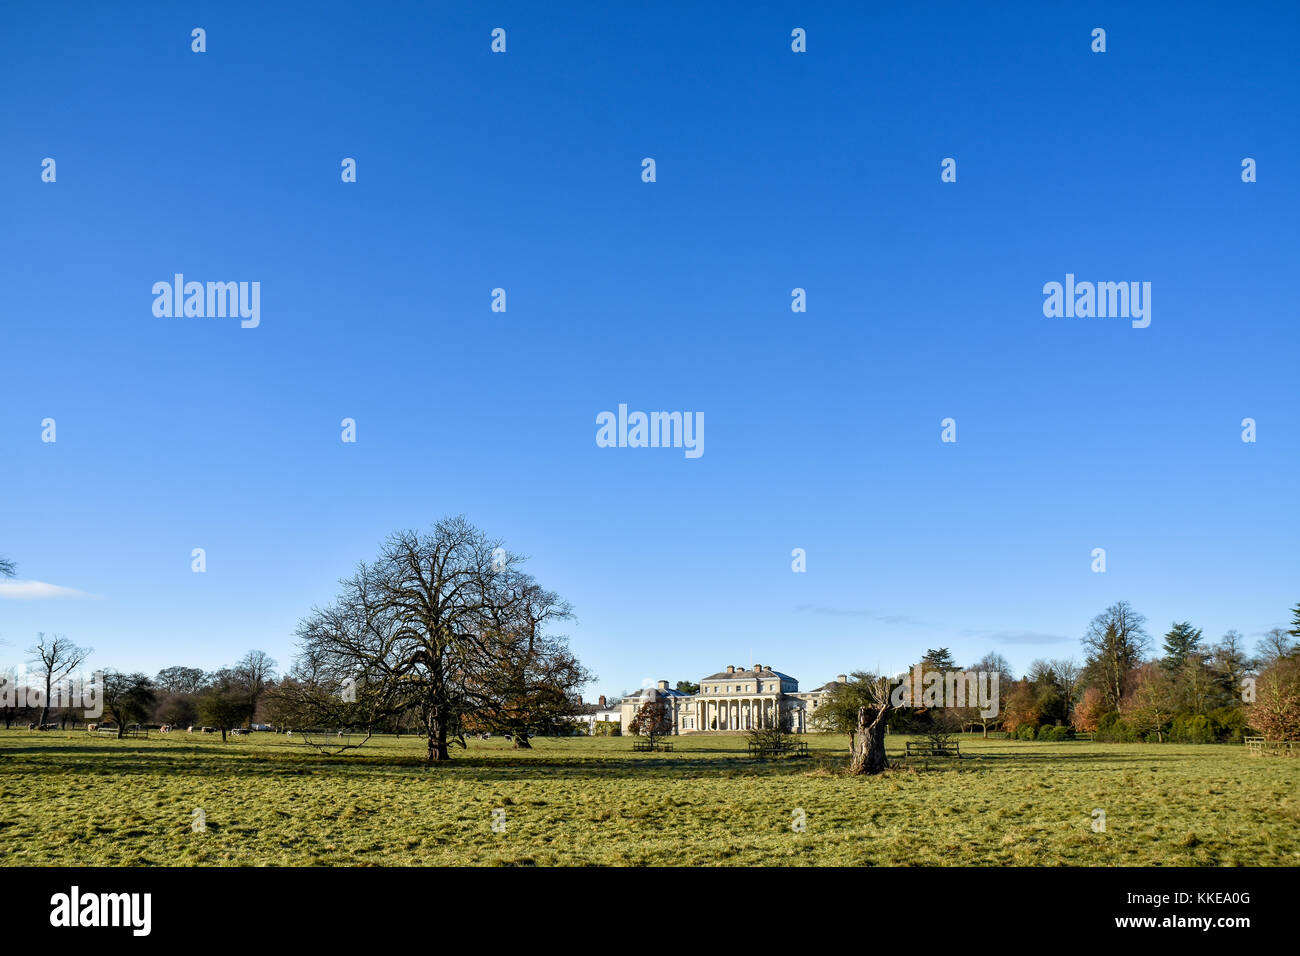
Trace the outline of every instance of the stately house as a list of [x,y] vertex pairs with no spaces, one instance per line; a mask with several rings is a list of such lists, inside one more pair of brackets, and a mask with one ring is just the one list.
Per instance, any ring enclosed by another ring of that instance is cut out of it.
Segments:
[[796,678],[755,663],[751,669],[728,666],[725,670],[701,679],[698,694],[686,694],[670,688],[667,680],[658,681],[657,687],[644,689],[623,699],[620,709],[621,732],[627,736],[633,716],[652,697],[664,700],[670,711],[673,733],[684,734],[706,731],[742,732],[763,725],[771,726],[780,714],[792,732],[805,733],[812,729],[816,710],[834,688],[847,680],[845,675],[810,691],[801,692]]

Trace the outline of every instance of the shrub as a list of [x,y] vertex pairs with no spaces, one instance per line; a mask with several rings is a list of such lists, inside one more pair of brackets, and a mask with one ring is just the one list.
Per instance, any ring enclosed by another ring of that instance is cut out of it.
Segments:
[[1135,742],[1139,739],[1137,734],[1122,718],[1117,712],[1106,713],[1100,720],[1093,739],[1105,742]]
[[1248,723],[1246,709],[1238,706],[1227,706],[1210,711],[1208,715],[1216,738],[1228,742],[1241,743],[1245,736],[1255,735]]
[[1210,719],[1204,715],[1184,714],[1174,718],[1170,731],[1170,741],[1178,743],[1188,743],[1199,744],[1212,743],[1216,741],[1217,735]]
[[1073,739],[1073,730],[1068,726],[1060,725],[1062,726],[1045,726],[1039,729],[1038,740],[1047,740],[1055,742],[1064,741]]
[[1019,727],[1016,736],[1021,740],[1031,741],[1035,739],[1036,733],[1036,728],[1028,724],[1024,724]]

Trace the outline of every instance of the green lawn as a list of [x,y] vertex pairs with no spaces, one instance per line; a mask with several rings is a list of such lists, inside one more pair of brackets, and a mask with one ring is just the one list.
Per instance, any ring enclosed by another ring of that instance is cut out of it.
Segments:
[[[474,741],[449,764],[427,768],[419,738],[383,738],[345,756],[323,756],[281,736],[264,733],[230,740],[179,733],[143,740],[96,739],[82,732],[34,732],[0,731],[0,865],[149,865],[730,864],[923,865],[1300,865],[1300,760],[1247,756],[1240,747],[961,740],[973,758],[893,770],[878,778],[843,777],[845,737],[810,737],[813,759],[756,763],[747,758],[743,736],[676,737],[673,754],[632,754],[629,738],[537,740],[533,751],[513,751],[504,740]],[[1106,811],[1106,832],[1092,832],[1094,807]],[[206,815],[206,831],[191,829],[196,808]],[[493,832],[493,812],[504,810],[505,832]],[[800,809],[807,824],[801,833],[792,826]],[[902,738],[889,738],[890,753],[902,749]]]

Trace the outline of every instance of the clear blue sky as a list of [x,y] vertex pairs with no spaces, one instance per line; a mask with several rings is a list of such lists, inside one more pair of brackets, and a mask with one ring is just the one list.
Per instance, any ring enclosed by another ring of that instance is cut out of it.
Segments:
[[[38,630],[96,647],[93,664],[150,671],[175,663],[217,668],[256,646],[289,663],[295,623],[390,532],[458,512],[531,557],[532,572],[575,604],[571,639],[605,694],[760,660],[814,685],[852,668],[903,667],[931,646],[950,646],[962,664],[995,649],[1021,669],[1036,657],[1076,655],[1089,618],[1117,599],[1129,599],[1161,634],[1174,618],[1254,636],[1283,622],[1300,595],[1297,256],[1300,8],[1293,4],[1047,4],[739,5],[533,4],[225,4],[9,5],[0,16],[0,249],[5,289],[0,357],[0,553],[19,562],[19,578],[92,596],[0,597],[0,659],[18,665]],[[191,279],[260,281],[261,327],[242,330],[235,319],[154,318],[151,285],[179,271]],[[595,415],[618,407],[704,412],[706,453],[596,447]],[[1042,286],[1070,272],[1082,280],[1152,282],[1152,323],[1044,317]],[[357,158],[358,183],[340,182],[341,158]],[[489,52],[492,28],[507,29],[507,54]],[[807,288],[808,313],[790,312],[792,288]],[[940,443],[942,418],[957,419],[958,443]],[[508,313],[489,311],[492,288],[507,289]],[[942,158],[958,160],[958,182],[940,183]],[[1258,420],[1258,443],[1240,441],[1242,418]],[[208,573],[190,572],[192,548],[206,548]],[[790,51],[792,28],[807,29],[808,53]],[[357,444],[340,442],[342,418],[357,420]],[[1090,52],[1092,28],[1107,29],[1107,53]],[[1258,160],[1258,183],[1240,181],[1245,156]],[[190,52],[194,26],[207,29],[207,53]],[[57,159],[57,183],[40,182],[45,156]],[[640,181],[645,156],[657,159],[657,183]],[[57,420],[57,443],[41,443],[43,418]],[[794,547],[807,550],[807,573],[790,571]],[[1107,573],[1090,571],[1095,547],[1107,549]]]

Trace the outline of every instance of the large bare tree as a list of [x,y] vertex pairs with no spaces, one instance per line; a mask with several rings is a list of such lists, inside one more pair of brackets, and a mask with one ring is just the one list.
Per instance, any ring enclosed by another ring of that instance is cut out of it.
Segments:
[[1082,667],[1072,658],[1063,658],[1049,661],[1049,665],[1054,675],[1064,701],[1065,719],[1066,724],[1070,723],[1074,706],[1079,693],[1079,688],[1083,673]]
[[250,722],[256,719],[258,704],[267,687],[275,678],[276,661],[261,650],[250,650],[235,665],[233,670],[238,679],[248,687],[250,700],[249,704]]
[[1142,656],[1150,641],[1144,629],[1145,618],[1126,601],[1119,601],[1094,618],[1082,641],[1089,654],[1084,670],[1091,683],[1099,687],[1106,702],[1112,709],[1117,709],[1129,690],[1130,674],[1142,661]]
[[44,688],[44,698],[38,726],[44,726],[47,720],[53,688],[69,676],[94,650],[80,647],[62,635],[48,636],[42,632],[37,634],[37,642],[26,651],[33,656],[30,663],[40,667],[43,674]]
[[[569,615],[569,608],[520,569],[523,557],[509,552],[462,517],[444,518],[427,532],[405,531],[391,535],[374,563],[362,563],[331,606],[314,610],[299,626],[300,652],[294,679],[339,690],[338,698],[351,697],[349,714],[371,721],[385,720],[414,707],[427,733],[429,762],[449,760],[449,742],[465,743],[465,717],[476,712],[498,717],[510,706],[500,695],[512,682],[499,679],[502,661],[529,661],[529,649],[541,649],[544,625]],[[525,664],[522,671],[527,684],[538,675]]]

